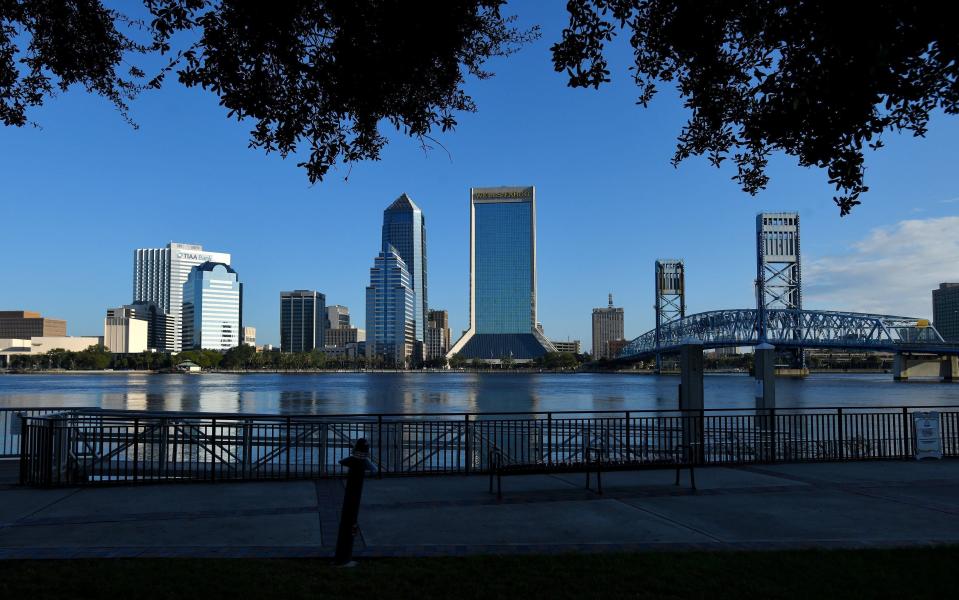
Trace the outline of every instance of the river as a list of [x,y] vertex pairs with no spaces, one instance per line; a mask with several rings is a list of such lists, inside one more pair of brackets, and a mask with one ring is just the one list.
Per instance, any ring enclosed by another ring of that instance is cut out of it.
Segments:
[[[70,407],[85,406],[118,409],[286,414],[401,413],[676,409],[678,376],[591,374],[410,373],[235,374],[96,374],[0,375],[0,407]],[[778,407],[862,406],[927,406],[959,405],[959,384],[928,382],[895,383],[889,374],[814,374],[805,379],[777,379],[777,403]],[[744,375],[705,375],[706,408],[732,408],[753,406],[754,380]]]

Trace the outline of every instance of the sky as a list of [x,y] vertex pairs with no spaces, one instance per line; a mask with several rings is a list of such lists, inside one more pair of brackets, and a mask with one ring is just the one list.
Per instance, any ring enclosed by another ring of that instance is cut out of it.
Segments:
[[773,156],[768,189],[753,198],[738,189],[731,166],[717,169],[695,156],[674,169],[669,162],[688,113],[672,89],[664,85],[648,109],[636,105],[637,89],[629,77],[629,47],[615,43],[610,61],[612,82],[599,90],[568,89],[564,75],[553,72],[548,47],[559,39],[565,14],[562,4],[522,1],[509,3],[523,25],[540,24],[543,36],[514,55],[487,63],[496,77],[466,86],[479,108],[476,114],[461,114],[455,132],[435,135],[443,147],[424,153],[417,142],[394,134],[379,161],[342,166],[312,186],[294,157],[286,159],[246,147],[251,124],[228,119],[214,94],[168,82],[162,90],[143,94],[132,106],[135,130],[105,100],[74,89],[30,114],[40,127],[0,128],[0,310],[33,310],[68,321],[69,335],[102,335],[105,309],[132,301],[133,250],[139,247],[161,247],[171,241],[202,244],[206,250],[230,252],[245,291],[244,322],[257,328],[258,343],[279,343],[279,293],[291,289],[317,289],[329,303],[349,306],[355,325],[365,327],[365,287],[380,242],[382,210],[405,191],[427,217],[429,308],[448,309],[454,340],[468,325],[469,187],[535,184],[537,195],[538,312],[548,337],[558,340],[579,339],[589,349],[592,308],[606,305],[608,292],[625,311],[626,336],[635,337],[653,327],[653,265],[656,258],[682,258],[686,262],[687,312],[754,306],[755,214],[762,211],[799,210],[801,217],[805,307],[931,317],[931,290],[943,281],[959,281],[959,118],[935,114],[925,139],[887,134],[884,149],[866,156],[868,192],[849,217],[840,218],[824,171],[799,167],[791,156]]

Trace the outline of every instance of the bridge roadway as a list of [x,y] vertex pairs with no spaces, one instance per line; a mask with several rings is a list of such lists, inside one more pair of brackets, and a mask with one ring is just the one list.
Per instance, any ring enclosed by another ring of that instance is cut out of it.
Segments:
[[926,320],[916,318],[852,312],[782,309],[726,309],[693,314],[664,325],[659,330],[653,329],[632,340],[617,357],[617,362],[633,362],[650,358],[657,354],[677,352],[682,345],[696,339],[706,348],[753,346],[765,341],[779,348],[824,348],[943,355],[959,355],[959,344],[945,342],[936,329]]

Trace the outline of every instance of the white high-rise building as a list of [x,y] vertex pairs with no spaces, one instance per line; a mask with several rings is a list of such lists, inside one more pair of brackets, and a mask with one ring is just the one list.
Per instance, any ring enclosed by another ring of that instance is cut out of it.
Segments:
[[192,268],[206,262],[215,262],[230,265],[231,255],[227,253],[204,251],[201,245],[170,242],[165,248],[152,248],[136,249],[134,257],[134,302],[154,302],[174,319],[174,351],[182,350],[182,323],[183,287]]

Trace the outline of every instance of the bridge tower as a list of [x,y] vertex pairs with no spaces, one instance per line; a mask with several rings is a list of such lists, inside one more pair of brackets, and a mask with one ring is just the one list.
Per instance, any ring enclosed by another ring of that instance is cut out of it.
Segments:
[[[758,338],[762,343],[767,341],[767,309],[802,310],[801,254],[800,249],[800,223],[799,214],[795,212],[778,212],[776,213],[759,213],[756,218],[757,252],[757,269],[756,288],[758,319],[757,318]],[[804,367],[804,356],[802,350],[797,350],[792,366],[800,368]],[[802,338],[797,315],[795,335],[797,339]]]
[[[686,309],[685,296],[684,264],[682,260],[672,259],[660,259],[655,261],[655,345],[657,350],[661,347],[661,328],[670,323],[684,318]],[[657,351],[656,356],[656,370],[661,371],[661,354]]]

